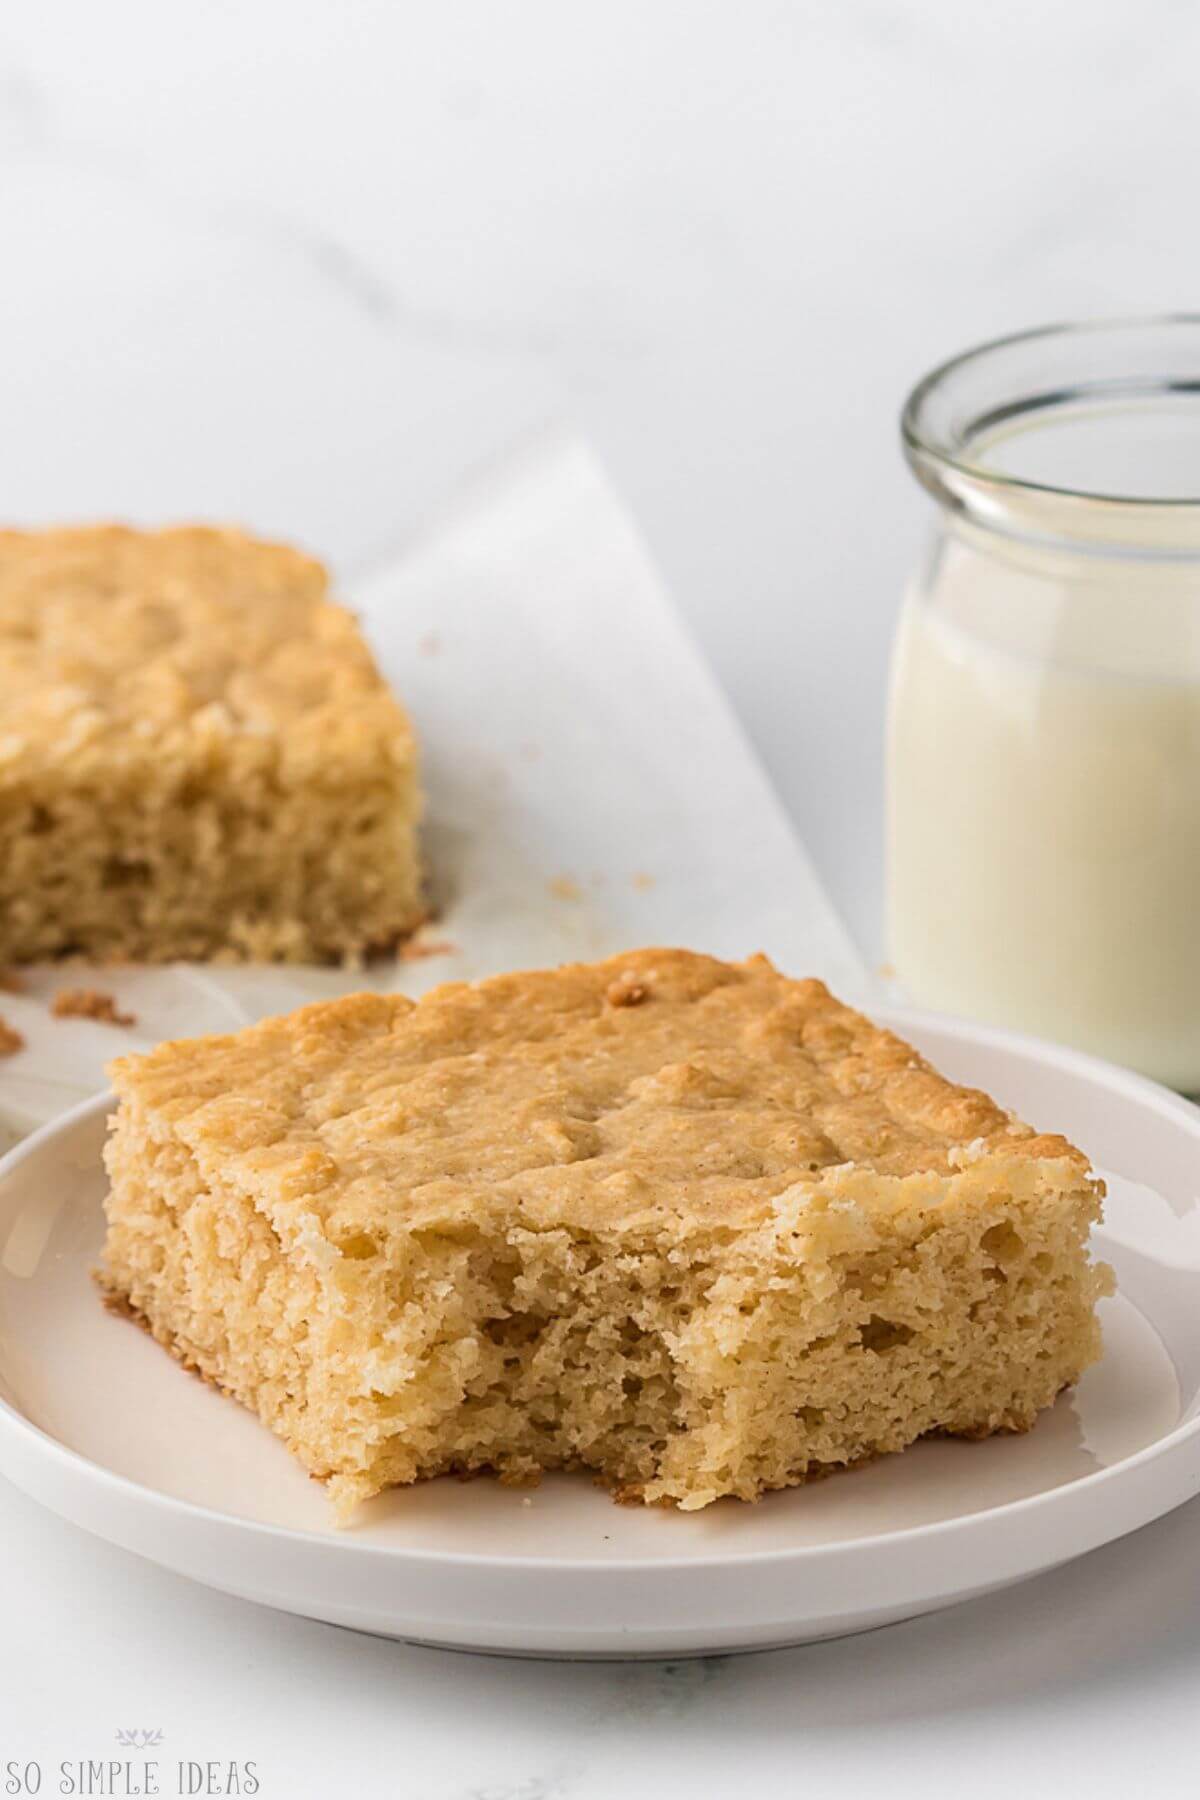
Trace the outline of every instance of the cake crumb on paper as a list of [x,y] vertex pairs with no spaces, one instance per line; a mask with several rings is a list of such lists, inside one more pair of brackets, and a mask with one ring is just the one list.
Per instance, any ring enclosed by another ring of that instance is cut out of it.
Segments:
[[9,1025],[7,1021],[0,1017],[0,1057],[6,1057],[17,1053],[25,1047],[25,1041],[22,1034]]
[[556,898],[569,902],[579,902],[582,898],[582,891],[578,883],[568,875],[561,875],[551,880],[548,884],[549,892]]
[[399,947],[398,954],[400,960],[406,962],[414,962],[437,956],[455,954],[458,948],[452,941],[443,939],[431,939],[423,940],[410,938]]
[[646,872],[640,870],[633,873],[631,884],[636,891],[648,891],[654,887],[655,883],[654,877]]
[[137,1024],[136,1014],[120,1011],[112,994],[96,989],[62,989],[54,997],[51,1010],[55,1018],[83,1018],[120,1027],[131,1027]]

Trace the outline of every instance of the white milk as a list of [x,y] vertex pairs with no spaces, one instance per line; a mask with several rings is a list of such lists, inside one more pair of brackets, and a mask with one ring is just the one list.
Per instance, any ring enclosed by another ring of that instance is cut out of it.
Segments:
[[1182,1088],[1200,1089],[1200,587],[1196,563],[1092,557],[1084,550],[997,549],[995,540],[961,524],[940,540],[934,565],[906,600],[894,665],[889,762],[890,944],[898,975],[925,1004],[1014,1026],[1094,1051]]

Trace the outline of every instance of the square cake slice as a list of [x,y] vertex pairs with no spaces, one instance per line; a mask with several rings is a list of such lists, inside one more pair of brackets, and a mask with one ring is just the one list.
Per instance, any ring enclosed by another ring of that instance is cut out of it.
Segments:
[[392,943],[419,921],[417,752],[409,723],[381,677],[351,615],[328,599],[325,569],[304,554],[226,530],[181,527],[157,532],[103,527],[0,534],[0,965],[79,952],[97,961],[224,957],[290,961],[349,960]]
[[602,963],[445,986],[418,1003],[368,993],[310,1006],[231,1036],[172,1043],[113,1065],[119,1107],[106,1155],[111,1179],[103,1285],[177,1356],[254,1410],[329,1488],[340,1512],[387,1487],[450,1471],[488,1470],[515,1481],[555,1468],[588,1468],[624,1497],[698,1508],[725,1494],[747,1499],[906,1445],[933,1431],[970,1437],[1025,1429],[1100,1353],[1094,1307],[1108,1280],[1086,1247],[1102,1191],[1077,1148],[1016,1121],[983,1094],[947,1082],[906,1044],[835,1000],[820,982],[786,980],[762,957],[733,965],[677,950],[640,950]]

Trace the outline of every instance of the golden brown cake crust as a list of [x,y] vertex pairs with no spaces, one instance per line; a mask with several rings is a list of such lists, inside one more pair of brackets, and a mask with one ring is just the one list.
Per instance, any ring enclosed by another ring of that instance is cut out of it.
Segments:
[[[111,1068],[117,1092],[168,1122],[199,1162],[240,1183],[289,1235],[314,1215],[335,1241],[356,1230],[404,1228],[514,1209],[532,1223],[592,1226],[666,1213],[705,1225],[744,1224],[764,1215],[783,1192],[840,1173],[890,1177],[943,1173],[984,1157],[1065,1159],[1083,1171],[1087,1160],[1061,1137],[1038,1136],[981,1093],[947,1081],[906,1044],[833,998],[819,980],[787,980],[760,956],[735,965],[679,950],[647,948],[599,963],[442,986],[419,1003],[366,993],[312,1006],[232,1036],[168,1044]],[[894,1182],[896,1204],[902,1204],[908,1184]]]
[[339,750],[383,739],[402,757],[411,753],[411,728],[376,669],[350,614],[329,600],[327,573],[319,562],[286,546],[258,541],[237,530],[190,526],[148,532],[114,525],[34,532],[0,531],[0,781],[33,762],[84,762],[127,736],[171,742],[239,733],[269,735],[285,731],[293,757],[312,756],[332,738]]

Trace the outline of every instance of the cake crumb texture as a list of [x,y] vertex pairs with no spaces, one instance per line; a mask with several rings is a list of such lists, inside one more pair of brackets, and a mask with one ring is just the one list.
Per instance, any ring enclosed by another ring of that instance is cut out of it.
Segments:
[[588,1469],[622,1498],[699,1508],[726,1494],[751,1500],[943,1432],[970,1437],[1025,1429],[1100,1353],[1095,1304],[1110,1282],[1086,1251],[1103,1192],[1078,1148],[1015,1120],[986,1095],[945,1080],[908,1045],[834,999],[820,982],[787,980],[760,957],[737,965],[677,950],[642,950],[594,964],[445,985],[419,1002],[368,993],[317,1005],[229,1036],[169,1044],[112,1066],[119,1104],[106,1155],[112,1184],[102,1279],[179,1356],[257,1412],[327,1487],[341,1513],[384,1488],[443,1473],[485,1471],[516,1481],[556,1468]]
[[25,1047],[25,1041],[21,1033],[11,1026],[7,1021],[0,1017],[0,1057],[6,1057],[17,1053]]
[[0,531],[0,958],[16,963],[77,953],[101,961],[223,957],[295,961],[352,960],[395,943],[419,918],[417,757],[411,726],[380,676],[352,616],[330,600],[323,566],[300,552],[228,530],[189,526],[149,532],[106,526],[32,532]]

